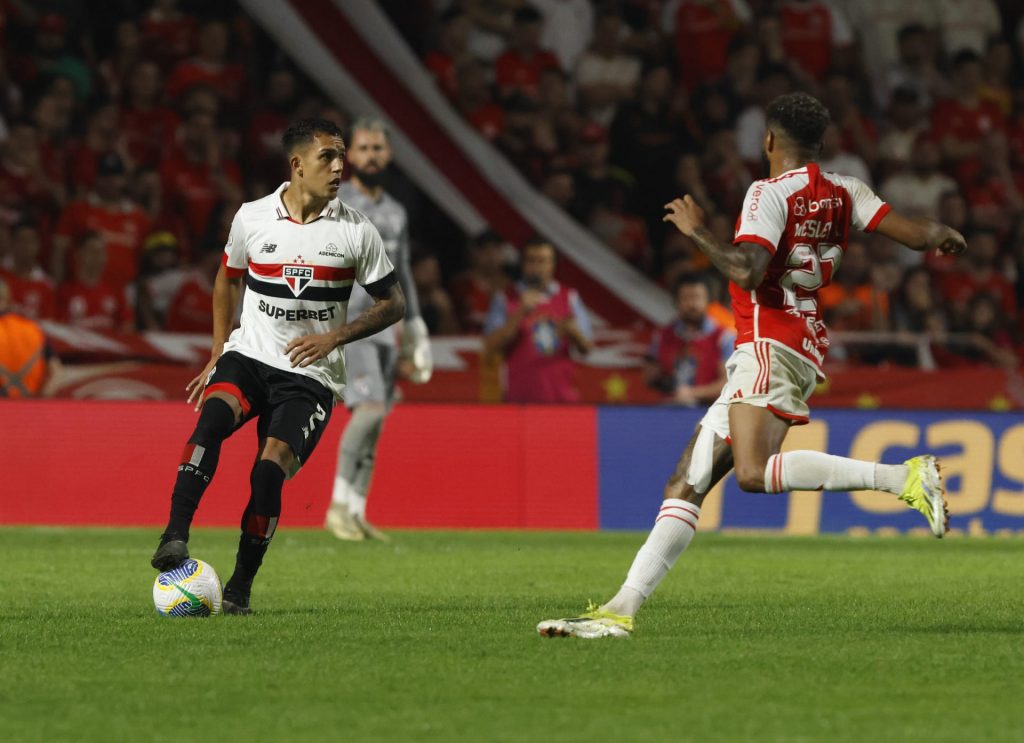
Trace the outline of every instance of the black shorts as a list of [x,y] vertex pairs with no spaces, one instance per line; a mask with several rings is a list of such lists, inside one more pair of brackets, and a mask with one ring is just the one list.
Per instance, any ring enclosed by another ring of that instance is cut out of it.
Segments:
[[242,417],[236,430],[253,418],[257,418],[257,431],[260,442],[269,436],[284,441],[290,446],[300,465],[306,462],[314,450],[328,423],[334,403],[334,396],[324,385],[312,378],[278,369],[233,351],[228,351],[221,356],[210,375],[203,398],[213,392],[225,392],[239,400],[242,408]]

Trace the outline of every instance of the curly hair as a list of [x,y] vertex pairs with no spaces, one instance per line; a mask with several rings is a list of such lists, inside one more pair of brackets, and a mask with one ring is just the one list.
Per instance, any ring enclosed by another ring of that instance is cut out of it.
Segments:
[[798,92],[779,96],[768,105],[766,112],[766,118],[769,128],[775,126],[779,128],[804,152],[817,153],[820,149],[824,133],[830,122],[830,115],[827,109],[819,100],[808,94]]

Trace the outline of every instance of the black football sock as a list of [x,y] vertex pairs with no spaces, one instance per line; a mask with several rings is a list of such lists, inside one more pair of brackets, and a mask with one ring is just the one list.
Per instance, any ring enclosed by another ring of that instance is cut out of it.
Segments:
[[188,541],[191,522],[201,499],[215,472],[222,443],[231,433],[235,425],[234,412],[228,403],[218,398],[210,398],[204,404],[196,428],[184,449],[172,495],[170,517],[162,540],[177,539]]
[[242,518],[240,539],[234,572],[225,587],[225,594],[234,597],[248,599],[252,583],[265,555],[277,525],[281,510],[281,496],[286,474],[277,463],[269,460],[259,460],[251,472],[251,497]]

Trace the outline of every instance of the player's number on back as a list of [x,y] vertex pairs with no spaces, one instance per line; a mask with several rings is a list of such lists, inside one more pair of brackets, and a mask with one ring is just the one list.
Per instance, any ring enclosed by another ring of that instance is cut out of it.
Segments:
[[799,243],[792,246],[786,262],[788,269],[779,280],[780,286],[785,290],[787,304],[804,313],[812,313],[816,311],[816,299],[812,297],[798,297],[795,289],[799,288],[810,292],[815,291],[831,281],[841,261],[843,255],[841,246],[831,243],[820,243],[816,246],[806,243]]

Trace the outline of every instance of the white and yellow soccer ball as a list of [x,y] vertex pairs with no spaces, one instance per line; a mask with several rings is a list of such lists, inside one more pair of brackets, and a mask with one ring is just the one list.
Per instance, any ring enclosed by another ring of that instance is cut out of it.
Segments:
[[190,558],[177,568],[157,575],[153,587],[153,597],[155,608],[160,615],[168,617],[205,617],[220,614],[222,602],[222,587],[220,579],[211,565],[200,560]]

